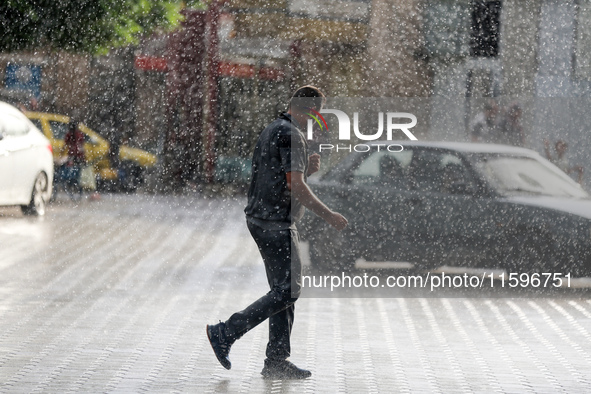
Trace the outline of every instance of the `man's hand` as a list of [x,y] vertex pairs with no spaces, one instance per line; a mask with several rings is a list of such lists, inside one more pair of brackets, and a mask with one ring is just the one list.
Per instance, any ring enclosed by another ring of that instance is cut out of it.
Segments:
[[309,176],[317,172],[320,168],[320,155],[317,153],[313,153],[315,154],[310,155],[308,159],[308,171],[307,175]]
[[303,172],[294,171],[286,174],[287,181],[293,196],[303,205],[320,217],[337,230],[341,231],[347,226],[348,222],[341,214],[334,212],[321,202],[318,198],[310,189],[304,180]]
[[338,231],[342,231],[343,229],[347,227],[348,223],[347,219],[342,215],[340,213],[334,212],[333,212],[331,216],[327,222]]

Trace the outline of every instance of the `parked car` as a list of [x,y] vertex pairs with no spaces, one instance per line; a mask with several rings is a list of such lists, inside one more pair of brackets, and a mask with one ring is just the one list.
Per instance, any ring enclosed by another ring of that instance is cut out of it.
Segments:
[[[120,169],[124,170],[125,179],[120,179],[120,173],[112,168],[108,158],[109,144],[105,139],[85,125],[80,122],[79,127],[85,137],[85,146],[86,162],[94,165],[97,176],[98,185],[109,183],[123,182],[122,186],[126,189],[133,189],[144,181],[145,170],[155,166],[157,159],[155,155],[143,150],[123,145],[119,148]],[[40,129],[51,142],[53,148],[55,161],[60,161],[67,153],[64,140],[70,118],[66,116],[57,114],[34,112],[26,112],[27,117]]]
[[52,193],[53,171],[52,146],[49,141],[20,110],[4,102],[0,102],[0,205],[20,205],[24,215],[45,215],[46,205]]
[[348,217],[349,227],[339,234],[312,214],[306,214],[302,223],[302,235],[309,240],[311,263],[321,267],[351,267],[355,260],[409,262],[420,268],[428,269],[444,265],[495,268],[504,268],[513,272],[557,272],[587,275],[591,272],[591,202],[589,194],[559,169],[537,153],[527,149],[498,145],[486,144],[403,141],[397,143],[404,147],[401,152],[390,152],[374,143],[369,152],[353,152],[318,180],[310,179],[312,190],[332,208]]

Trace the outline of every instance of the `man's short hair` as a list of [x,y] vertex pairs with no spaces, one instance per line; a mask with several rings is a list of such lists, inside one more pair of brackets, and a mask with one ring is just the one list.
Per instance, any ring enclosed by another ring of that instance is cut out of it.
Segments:
[[320,111],[325,103],[326,99],[325,95],[317,88],[310,85],[299,87],[293,95],[290,101],[290,106],[293,106],[294,108],[304,110],[310,107],[318,111]]

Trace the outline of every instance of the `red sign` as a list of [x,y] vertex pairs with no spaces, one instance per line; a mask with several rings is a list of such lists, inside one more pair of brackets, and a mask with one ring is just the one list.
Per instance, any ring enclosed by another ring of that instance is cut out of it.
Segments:
[[218,72],[220,76],[226,76],[240,78],[253,78],[255,74],[255,70],[254,66],[246,64],[241,64],[221,62],[219,64]]
[[[233,63],[223,62],[218,63],[218,73],[220,76],[240,78],[254,78],[256,71],[253,65]],[[268,67],[261,67],[258,71],[258,78],[261,79],[279,81],[284,79],[284,72],[279,69]]]
[[135,68],[146,71],[163,71],[163,72],[168,70],[167,62],[166,58],[161,57],[157,57],[145,56],[139,55],[141,56],[136,56],[134,64]]

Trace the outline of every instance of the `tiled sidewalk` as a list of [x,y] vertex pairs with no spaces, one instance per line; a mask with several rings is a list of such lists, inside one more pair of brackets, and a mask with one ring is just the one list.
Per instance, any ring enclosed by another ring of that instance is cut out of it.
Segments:
[[264,293],[267,285],[259,255],[247,232],[242,213],[244,201],[140,196],[105,196],[101,202],[86,202],[75,208],[68,202],[52,207],[44,220],[24,218],[9,209],[0,213],[0,393],[34,392],[114,392],[127,393],[150,392],[267,392],[271,393],[362,392],[591,392],[591,301],[586,298],[491,299],[475,298],[366,298],[302,299],[298,302],[293,337],[293,362],[314,372],[312,378],[302,381],[265,381],[260,376],[267,336],[265,323],[237,342],[231,351],[233,370],[227,371],[218,364],[205,337],[205,324],[224,319]]

